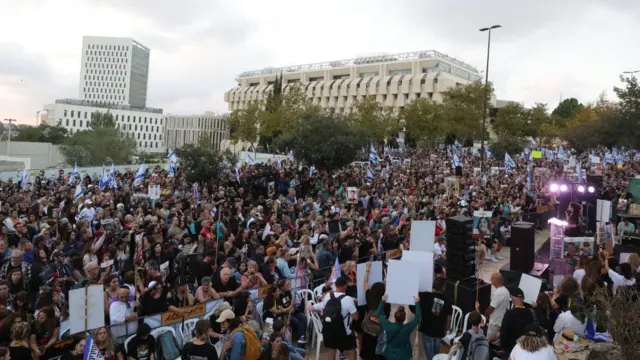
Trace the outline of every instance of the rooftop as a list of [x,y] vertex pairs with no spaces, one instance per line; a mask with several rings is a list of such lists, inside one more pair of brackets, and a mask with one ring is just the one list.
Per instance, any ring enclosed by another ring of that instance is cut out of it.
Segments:
[[150,113],[161,114],[163,113],[163,109],[158,108],[144,107],[137,107],[129,105],[119,104],[114,104],[95,101],[86,100],[70,99],[59,99],[54,102],[57,104],[62,104],[80,106],[94,107],[99,108],[103,108],[107,110],[113,110],[134,111]]
[[360,57],[345,60],[331,61],[284,67],[279,68],[273,67],[268,67],[260,70],[248,71],[241,73],[237,78],[242,78],[276,74],[280,72],[285,73],[301,72],[302,71],[328,69],[379,63],[401,61],[412,60],[433,59],[442,60],[474,74],[480,74],[477,69],[461,61],[434,50],[421,51],[392,54],[388,54]]

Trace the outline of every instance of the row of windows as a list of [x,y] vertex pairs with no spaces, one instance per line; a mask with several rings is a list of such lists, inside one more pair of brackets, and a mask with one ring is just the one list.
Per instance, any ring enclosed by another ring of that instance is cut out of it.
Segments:
[[97,100],[105,100],[120,101],[124,101],[126,96],[122,95],[103,94],[99,94],[89,93],[84,95],[86,99]]
[[[142,124],[157,125],[162,125],[162,117],[161,119],[149,117],[136,116],[126,115],[128,116],[123,115],[115,114],[115,121],[118,122],[120,121],[129,123],[132,119],[134,123],[137,121],[141,122]],[[74,118],[76,113],[79,120],[81,117],[82,113],[84,113],[84,119],[88,119],[89,112],[85,111],[84,112],[72,110],[69,111],[65,109],[63,113],[64,117],[68,117],[69,113],[71,118]],[[136,129],[137,131],[137,124]],[[75,121],[74,124],[75,127]]]
[[89,44],[87,49],[106,50],[129,51],[129,46],[119,45],[107,45]]
[[[90,124],[90,121],[86,121],[86,123],[82,120],[78,120],[78,122],[74,119],[65,119],[65,127],[73,126],[71,127],[89,128]],[[138,125],[134,125],[132,130],[132,124],[122,124],[122,131],[138,131]],[[162,134],[158,135],[160,128],[156,127],[156,133],[148,135],[149,139],[150,141],[153,134],[153,140],[162,140]],[[142,139],[146,140],[148,134],[144,133],[142,135]],[[149,133],[149,125],[145,125],[145,131]],[[140,139],[140,132],[136,132],[137,139]],[[116,126],[119,130],[121,124],[117,123]],[[140,131],[143,131],[143,127],[144,126],[140,125]],[[154,131],[154,127],[152,126],[150,131]],[[60,123],[62,120],[60,118]]]
[[115,88],[126,88],[126,82],[117,82],[115,83],[111,82],[107,82],[103,83],[101,82],[87,81],[86,86],[93,87],[103,87],[110,88],[108,87]]
[[97,88],[88,88],[84,87],[83,90],[84,93],[96,93],[115,94],[124,94],[124,90],[122,89],[117,89]]
[[124,70],[111,70],[91,69],[87,69],[86,74],[99,75],[107,75],[126,76],[127,72]]
[[86,68],[100,69],[125,69],[126,66],[123,64],[113,64],[99,63],[88,61],[84,63]]
[[104,64],[105,63],[123,63],[127,64],[128,62],[128,58],[124,58],[124,59],[119,58],[101,57],[93,57],[91,56],[87,58],[88,63],[89,62],[95,62]]
[[126,57],[128,53],[118,51],[114,52],[115,51],[111,51],[91,50],[86,50],[85,53],[87,56],[92,55],[100,56],[115,57]]
[[[139,142],[138,143],[138,147],[143,148],[153,147],[158,148],[159,147],[158,142],[155,142],[155,145],[154,147],[154,143],[150,142],[148,144],[145,140],[143,147],[143,142],[141,141]],[[149,146],[146,145],[149,144]]]
[[[112,81],[110,82],[118,81],[117,79],[119,78],[115,77],[116,80],[115,81],[113,76],[95,75],[84,75],[84,80],[88,80],[107,81]],[[119,81],[123,81],[125,80],[121,80]]]

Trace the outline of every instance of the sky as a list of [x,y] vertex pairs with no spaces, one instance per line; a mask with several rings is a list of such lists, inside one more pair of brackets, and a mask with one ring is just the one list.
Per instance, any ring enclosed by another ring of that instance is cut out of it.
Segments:
[[435,49],[484,71],[487,51],[487,33],[478,32],[479,28],[499,24],[503,26],[492,33],[489,79],[494,83],[497,98],[529,104],[546,103],[552,110],[562,98],[574,97],[583,102],[593,102],[603,91],[614,100],[613,87],[620,84],[619,76],[623,71],[640,70],[640,46],[636,43],[640,29],[640,2],[624,0],[398,0],[391,2],[380,0],[269,0],[182,0],[0,0],[0,119],[13,118],[24,124],[35,124],[37,110],[59,98],[78,98],[82,36],[132,37],[152,50],[147,104],[173,114],[198,114],[208,111],[228,112],[223,93],[236,85],[235,77],[242,72],[272,66],[284,66],[352,58],[366,54],[403,52]]

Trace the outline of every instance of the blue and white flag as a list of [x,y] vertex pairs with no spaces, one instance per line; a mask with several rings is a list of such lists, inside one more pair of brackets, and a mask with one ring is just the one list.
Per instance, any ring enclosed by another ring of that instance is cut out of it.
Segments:
[[457,141],[459,140],[455,140],[454,142],[454,146],[458,148],[462,147],[461,146],[461,144]]
[[76,187],[74,195],[74,201],[76,201],[83,195],[83,191],[81,186],[79,183]]
[[134,187],[140,184],[144,179],[146,172],[147,165],[143,162],[138,169],[134,179],[133,184]]
[[99,187],[101,190],[105,188],[108,184],[108,179],[106,173],[106,169],[104,165],[104,163],[101,172],[101,174],[99,178]]
[[246,165],[253,165],[254,161],[254,160],[248,152],[245,152],[245,159]]
[[236,178],[237,181],[240,185],[240,178],[239,167],[237,167],[235,168]]
[[317,171],[315,167],[316,166],[311,166],[309,172],[309,177],[313,176],[314,175],[318,172]]
[[175,164],[178,162],[178,158],[176,153],[175,150],[170,150],[168,156],[167,156],[171,164]]
[[77,163],[78,162],[74,163],[74,167],[72,171],[71,175],[69,179],[69,185],[72,185],[74,182],[77,175],[78,177],[78,170]]
[[583,177],[581,163],[578,161],[576,164],[576,169],[578,180],[578,181],[582,182],[583,181]]
[[199,205],[200,201],[199,194],[198,185],[197,183],[193,185],[193,193],[196,200],[196,204]]
[[335,283],[337,279],[341,277],[342,276],[341,272],[340,265],[338,258],[336,258],[334,266],[331,273],[330,281],[333,283]]
[[210,215],[213,217],[211,218],[215,218],[215,217],[217,213],[217,209],[214,204],[214,207],[213,205],[210,211]]
[[52,168],[50,173],[49,176],[49,180],[55,180],[57,177],[58,176],[56,170]]
[[289,159],[290,162],[293,163],[295,162],[294,154],[292,150],[291,150],[288,155]]
[[462,163],[459,159],[456,153],[455,155],[454,153],[453,158],[453,166],[454,168],[463,166],[462,165]]
[[526,184],[528,189],[530,189],[532,178],[531,164],[530,163],[527,167],[527,184]]
[[83,355],[83,360],[101,360],[104,358],[101,354],[101,352],[89,333],[87,333],[87,336],[84,350]]
[[377,151],[375,149],[373,145],[374,144],[370,144],[369,155],[369,161],[377,164],[379,160]]
[[367,167],[367,173],[366,178],[368,182],[373,182],[374,180],[375,179],[373,170],[371,166],[369,164]]
[[112,163],[111,168],[108,174],[108,183],[107,185],[114,189],[116,189],[117,186],[115,178],[115,168],[114,163]]
[[515,168],[515,163],[509,155],[510,154],[506,153],[505,154],[504,164],[505,172],[510,170],[511,169]]
[[489,146],[485,146],[485,154],[487,158],[489,158],[493,155],[492,154],[491,150]]
[[23,190],[26,189],[27,186],[29,181],[29,176],[26,169],[23,169],[23,171],[21,175],[20,182],[21,187]]

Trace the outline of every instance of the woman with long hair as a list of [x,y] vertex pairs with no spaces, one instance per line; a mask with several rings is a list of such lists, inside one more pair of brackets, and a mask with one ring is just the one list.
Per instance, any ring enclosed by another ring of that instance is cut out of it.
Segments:
[[71,348],[61,356],[60,360],[83,360],[84,349],[86,342],[85,336],[75,336],[71,344]]
[[103,284],[105,288],[104,297],[104,302],[105,310],[106,314],[109,314],[110,305],[113,299],[117,299],[118,293],[120,286],[119,279],[118,275],[109,275],[103,279]]
[[547,360],[556,360],[557,358],[552,347],[549,344],[541,327],[537,325],[528,325],[524,331],[524,335],[519,338],[509,357],[510,360],[526,359]]
[[557,338],[562,335],[562,333],[565,329],[569,329],[576,334],[580,335],[584,335],[587,321],[585,309],[583,304],[579,302],[572,302],[568,310],[560,314],[556,320],[553,329],[555,333],[555,337]]
[[53,344],[57,341],[59,333],[60,325],[58,320],[52,307],[46,307],[39,310],[36,320],[35,318],[32,323],[32,330],[30,342],[31,342],[31,347],[35,355],[47,359],[49,354],[49,350]]
[[[378,339],[382,330],[379,319],[377,315],[377,310],[386,290],[385,284],[381,282],[374,283],[368,290],[368,280],[370,264],[369,262],[365,275],[365,295],[367,302],[363,307],[360,318],[363,318],[360,324],[361,332],[360,357],[364,360],[384,360],[383,356],[375,352]],[[390,314],[390,305],[387,304],[382,312],[388,317]]]
[[558,295],[552,300],[552,304],[554,308],[561,312],[567,311],[572,302],[578,301],[582,301],[580,291],[580,286],[576,279],[572,277],[568,277],[563,279],[560,285]]
[[20,359],[29,360],[33,359],[32,349],[29,345],[29,336],[30,328],[28,323],[24,322],[20,322],[14,324],[11,329],[11,337],[12,341],[9,348],[10,356],[16,359]]
[[91,336],[94,341],[104,360],[124,360],[125,358],[123,353],[121,349],[116,342],[116,341],[107,327],[103,327],[91,331]]
[[209,343],[208,337],[210,326],[209,320],[199,320],[195,326],[195,335],[192,340],[184,346],[182,353],[182,359],[190,360],[192,356],[195,358],[200,359],[217,360],[218,358],[217,352],[214,346]]
[[553,338],[553,326],[558,315],[556,311],[554,311],[552,304],[552,300],[548,292],[540,292],[534,304],[535,308],[534,309],[538,320],[538,324],[546,331],[547,335],[547,339],[551,342]]
[[405,325],[406,315],[404,306],[399,306],[394,315],[395,322],[390,322],[387,318],[383,311],[386,304],[387,295],[384,295],[378,307],[377,316],[380,320],[380,323],[386,334],[386,348],[383,354],[386,360],[404,360],[412,358],[412,347],[410,341],[410,336],[417,326],[419,319],[421,319],[421,309],[419,296],[414,297],[416,310],[414,318]]

